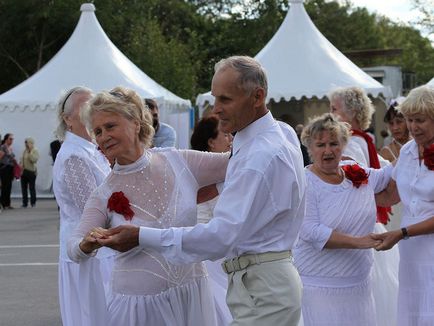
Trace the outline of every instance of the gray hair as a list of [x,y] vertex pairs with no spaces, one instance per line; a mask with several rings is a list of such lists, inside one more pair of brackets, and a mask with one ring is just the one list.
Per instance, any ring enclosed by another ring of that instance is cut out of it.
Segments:
[[216,63],[214,68],[215,72],[216,72],[230,68],[234,70],[239,73],[239,79],[240,87],[249,95],[257,87],[263,88],[265,92],[265,96],[267,96],[268,90],[268,85],[267,78],[265,70],[258,61],[251,57],[247,56],[233,56],[223,59]]
[[96,94],[81,113],[81,118],[85,123],[87,128],[92,136],[94,136],[91,124],[93,114],[100,112],[105,112],[118,114],[131,121],[136,121],[140,124],[139,139],[147,148],[151,145],[155,130],[152,125],[152,115],[145,105],[141,97],[133,90],[122,87],[117,87],[108,92],[104,91]]
[[398,106],[398,110],[405,116],[416,114],[421,114],[425,115],[434,120],[434,87],[426,85],[417,87],[411,90],[408,95],[402,103]]
[[91,89],[82,86],[78,86],[71,89],[63,94],[60,98],[57,106],[58,108],[57,112],[58,124],[55,133],[57,137],[60,141],[64,141],[66,130],[67,132],[67,126],[63,118],[70,116],[73,112],[74,108],[77,104],[75,99],[78,94],[88,94],[92,95],[93,93]]
[[306,146],[310,155],[312,142],[318,135],[325,131],[337,137],[341,143],[343,148],[347,144],[350,137],[350,126],[348,123],[340,121],[336,116],[330,113],[326,113],[318,117],[316,117],[309,121],[309,125],[305,126],[301,135],[301,141],[304,146]]
[[372,120],[372,116],[375,110],[373,106],[371,101],[362,88],[358,87],[347,87],[345,88],[340,88],[336,89],[329,94],[330,101],[335,100],[340,100],[343,105],[344,110],[349,113],[350,116],[354,116],[359,124],[362,130],[368,129]]

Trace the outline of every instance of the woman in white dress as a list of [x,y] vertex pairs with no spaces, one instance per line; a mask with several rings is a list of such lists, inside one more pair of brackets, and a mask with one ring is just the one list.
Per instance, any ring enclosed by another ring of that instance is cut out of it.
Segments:
[[[379,155],[380,155],[385,159],[391,162],[395,161],[399,157],[400,151],[403,145],[407,143],[410,139],[409,131],[406,125],[405,119],[401,112],[397,110],[398,103],[394,102],[389,108],[384,118],[384,122],[387,124],[389,131],[390,129],[392,139],[391,143],[385,146],[379,151]],[[392,218],[391,216],[390,221],[386,226],[386,230],[394,230],[399,227],[401,223],[402,209],[402,203],[398,203],[392,207]]]
[[[374,108],[370,100],[362,88],[354,87],[348,87],[334,90],[329,96],[330,102],[331,113],[337,115],[341,120],[350,124],[352,134],[346,147],[343,152],[343,157],[352,159],[364,166],[378,169],[382,166],[390,165],[390,163],[377,154],[376,148],[370,136],[364,131],[369,127],[374,112]],[[377,310],[377,321],[378,325],[387,326],[396,326],[396,305],[398,293],[398,275],[399,253],[396,249],[385,253],[374,252],[374,271],[373,275],[374,293],[375,302]],[[388,223],[390,208],[382,207],[377,206],[377,222],[375,225],[375,233],[387,232],[384,224]]]
[[58,139],[63,141],[61,148],[57,156],[53,169],[53,190],[59,207],[60,223],[59,286],[59,300],[63,326],[92,325],[93,321],[89,320],[87,311],[90,292],[90,288],[80,281],[80,274],[89,274],[89,278],[103,278],[104,283],[108,285],[109,277],[113,260],[114,251],[107,248],[98,254],[100,259],[86,265],[80,266],[69,259],[66,250],[68,238],[79,223],[86,202],[90,195],[109,173],[110,169],[108,161],[91,141],[89,134],[80,119],[79,115],[84,105],[92,96],[91,90],[83,87],[77,87],[70,90],[59,100],[58,111],[59,124],[56,131]]
[[300,238],[294,251],[294,261],[300,274],[303,284],[302,312],[305,326],[316,326],[320,325],[339,326],[356,325],[360,326],[377,325],[371,274],[373,262],[373,247],[379,243],[371,238],[376,219],[375,193],[384,189],[388,184],[392,170],[392,166],[381,169],[363,168],[351,161],[341,161],[343,149],[350,136],[349,125],[339,121],[331,114],[325,114],[310,122],[302,132],[302,142],[308,148],[313,164],[306,167],[305,171],[307,180],[306,205],[306,214],[300,232]]
[[401,259],[399,267],[399,290],[397,326],[417,326],[434,325],[434,280],[433,276],[434,264],[434,87],[422,86],[412,90],[399,108],[404,116],[413,139],[403,146],[395,168],[392,175],[392,180],[387,190],[390,199],[389,204],[401,199],[404,207],[401,225],[402,228],[377,236],[384,241],[377,249],[382,250],[392,248],[398,241]]
[[[197,123],[191,137],[191,149],[200,151],[221,153],[230,151],[233,138],[232,134],[224,133],[218,129],[219,119],[213,115],[203,118]],[[216,261],[205,261],[205,263],[208,273],[216,306],[217,321],[219,326],[229,325],[232,319],[229,309],[226,303],[226,295],[228,282],[227,276],[223,271],[221,265],[223,258]],[[199,204],[197,205],[198,223],[208,223],[213,216],[213,211],[218,199],[218,194],[223,186],[223,183],[219,183],[216,188],[212,185],[204,192],[199,192],[198,197]]]
[[[188,227],[197,224],[196,197],[199,188],[211,184],[224,181],[229,154],[208,153],[170,148],[149,148],[153,136],[152,117],[139,96],[134,91],[118,87],[109,92],[103,92],[96,95],[90,103],[84,119],[89,123],[98,144],[107,155],[115,159],[115,164],[111,173],[90,197],[87,203],[79,226],[68,243],[68,254],[75,262],[83,262],[89,259],[100,246],[96,239],[103,237],[101,227],[114,227],[129,223],[139,226],[150,226],[155,228]],[[107,301],[108,325],[180,325],[216,325],[214,301],[209,286],[205,266],[201,263],[174,265],[168,262],[158,253],[137,247],[129,251],[117,254],[111,280],[111,294]]]

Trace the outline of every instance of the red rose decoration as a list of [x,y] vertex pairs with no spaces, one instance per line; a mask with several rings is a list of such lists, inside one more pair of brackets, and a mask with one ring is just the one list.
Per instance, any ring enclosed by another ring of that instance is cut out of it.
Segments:
[[427,167],[430,170],[434,170],[434,144],[431,144],[428,148],[424,148],[423,156],[424,162],[424,163]]
[[123,215],[126,220],[132,220],[132,219],[134,215],[134,211],[131,209],[129,200],[128,199],[121,190],[120,192],[114,192],[111,196],[108,201],[107,207],[110,211],[114,211],[119,214]]
[[365,170],[358,165],[356,164],[352,164],[354,165],[346,165],[342,167],[343,170],[345,174],[345,177],[351,181],[356,188],[358,188],[363,184],[367,184],[368,182],[368,177],[369,177]]

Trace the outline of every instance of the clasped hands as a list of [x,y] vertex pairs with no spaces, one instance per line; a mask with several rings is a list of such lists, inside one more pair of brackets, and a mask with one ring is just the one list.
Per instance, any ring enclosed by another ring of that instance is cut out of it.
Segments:
[[105,229],[101,227],[97,227],[90,230],[84,237],[80,243],[80,248],[84,253],[89,254],[98,249],[104,246],[108,247],[121,252],[125,252],[139,245],[139,227],[132,225],[121,225],[114,228],[109,229]]
[[380,234],[376,234],[372,233],[366,236],[359,238],[360,244],[360,248],[373,248],[378,251],[383,251],[391,249],[396,243],[400,241],[403,237],[401,230],[395,230],[393,231],[385,232]]

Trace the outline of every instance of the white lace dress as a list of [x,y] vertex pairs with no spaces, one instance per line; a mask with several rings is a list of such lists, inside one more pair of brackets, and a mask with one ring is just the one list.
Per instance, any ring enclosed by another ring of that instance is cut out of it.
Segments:
[[[129,223],[139,226],[147,226],[155,228],[188,227],[197,224],[196,198],[198,189],[203,186],[224,180],[229,155],[191,151],[178,151],[174,149],[152,149],[145,152],[143,156],[133,164],[122,166],[116,164],[104,183],[93,193],[87,204],[79,226],[68,244],[68,254],[74,261],[82,261],[88,258],[78,247],[83,236],[93,227],[108,225],[112,227]],[[168,262],[158,253],[137,247],[127,252],[117,254],[111,282],[111,294],[107,302],[108,318],[108,325],[142,325],[163,326],[216,325],[214,301],[209,287],[206,270],[201,262],[183,265],[174,265]],[[129,200],[135,215],[130,222],[122,216],[107,209],[107,202],[112,193],[122,191]]]
[[[220,260],[212,261],[208,260],[204,262],[209,275],[209,279],[215,303],[216,309],[217,324],[220,326],[228,326],[233,319],[226,303],[226,296],[228,284],[227,276],[222,269],[221,264],[224,259],[218,259]],[[208,201],[197,205],[198,223],[207,223],[213,216],[213,211],[218,199],[218,196]]]
[[92,293],[91,288],[80,280],[82,274],[87,279],[95,277],[102,279],[102,286],[108,286],[114,259],[114,251],[106,248],[98,253],[98,258],[81,266],[71,261],[67,255],[67,242],[71,234],[78,224],[87,200],[92,192],[99,186],[111,171],[108,160],[99,152],[94,144],[68,131],[57,157],[53,169],[53,188],[59,208],[60,218],[60,229],[59,242],[60,246],[59,261],[59,301],[63,326],[93,325],[93,321],[88,319],[89,315],[87,311],[88,306],[87,302],[92,300]]

